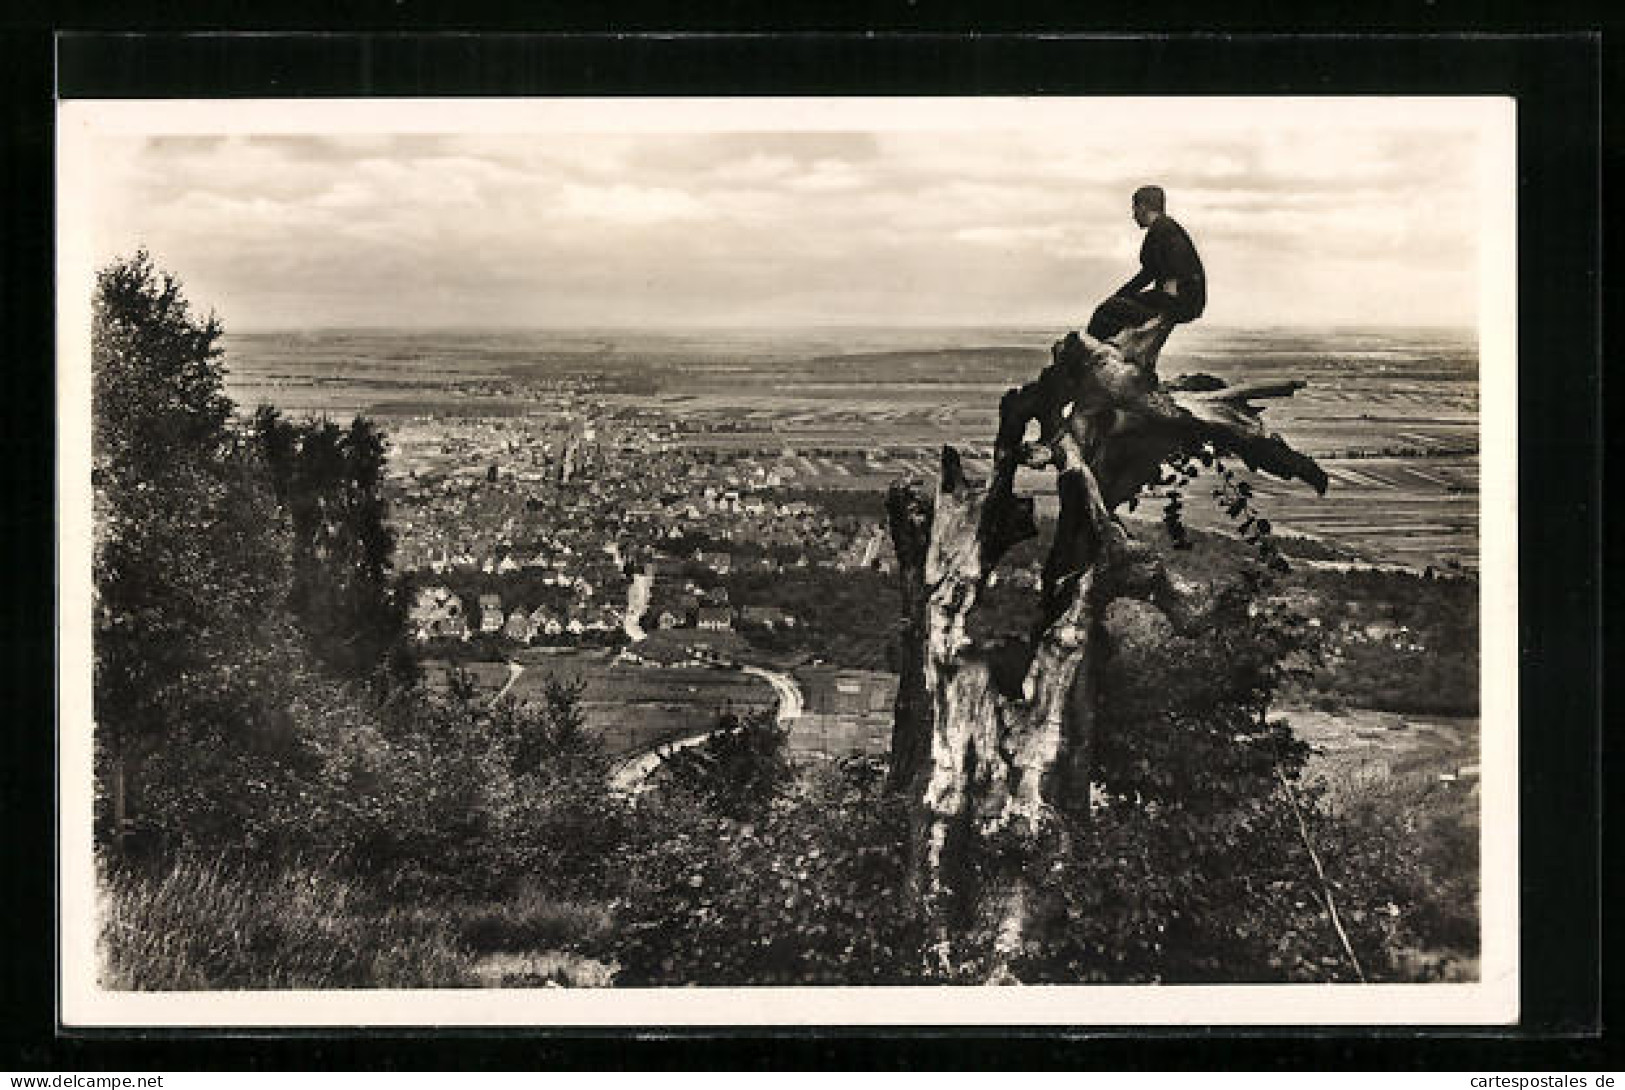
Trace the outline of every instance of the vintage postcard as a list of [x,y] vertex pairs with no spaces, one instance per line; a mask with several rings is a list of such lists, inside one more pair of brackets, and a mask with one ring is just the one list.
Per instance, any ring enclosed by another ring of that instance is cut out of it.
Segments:
[[1515,110],[1510,98],[1052,98],[62,101],[58,145],[62,1021],[71,1026],[1495,1025],[1518,1019]]

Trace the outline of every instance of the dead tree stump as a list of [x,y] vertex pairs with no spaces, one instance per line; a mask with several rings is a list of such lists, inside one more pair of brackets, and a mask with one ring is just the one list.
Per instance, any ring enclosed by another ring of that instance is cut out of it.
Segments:
[[[1087,814],[1096,719],[1096,680],[1105,609],[1115,597],[1143,599],[1178,631],[1199,623],[1205,607],[1170,580],[1153,551],[1131,539],[1110,512],[1159,476],[1165,458],[1207,447],[1259,469],[1326,490],[1326,476],[1316,463],[1264,429],[1252,398],[1291,396],[1301,381],[1193,391],[1172,390],[1159,383],[1154,366],[1168,329],[1156,321],[1104,343],[1072,332],[1052,348],[1052,362],[1033,382],[1005,393],[989,481],[969,480],[954,447],[944,447],[935,489],[912,480],[893,483],[886,503],[902,588],[901,658],[889,782],[912,801],[912,891],[930,908],[944,967],[967,965],[970,946],[982,950],[977,966],[989,980],[1007,980],[1009,961],[1024,940],[1030,889],[1022,847],[1057,813]],[[1052,467],[1061,511],[1043,570],[1038,623],[1012,669],[1007,648],[977,647],[967,635],[967,620],[1000,561],[1015,544],[1037,535],[1032,501],[1013,490],[1021,466]],[[1036,421],[1037,440],[1025,440]]]

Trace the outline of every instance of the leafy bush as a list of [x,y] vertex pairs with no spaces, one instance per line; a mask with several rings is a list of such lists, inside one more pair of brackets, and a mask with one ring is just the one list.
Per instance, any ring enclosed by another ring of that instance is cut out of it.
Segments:
[[1306,669],[1313,663],[1314,638],[1303,617],[1261,606],[1258,585],[1243,581],[1220,590],[1213,612],[1200,631],[1114,649],[1100,671],[1102,722],[1097,743],[1097,777],[1108,793],[1123,799],[1160,802],[1205,811],[1246,803],[1274,789],[1275,769],[1295,777],[1309,752],[1283,725],[1268,720],[1268,711],[1283,680],[1297,661]]
[[176,720],[166,726],[166,736],[145,748],[131,778],[131,811],[123,858],[157,867],[180,854],[229,852],[241,859],[261,863],[321,858],[336,850],[323,819],[343,802],[344,782],[334,777],[329,755],[344,745],[361,745],[376,733],[368,708],[343,685],[310,673],[298,650],[286,641],[267,640],[271,645],[256,664],[225,668],[229,680],[206,704],[196,690],[177,696]]
[[[1175,983],[1351,981],[1358,976],[1326,914],[1324,896],[1288,803],[1279,796],[1265,796],[1223,811],[1199,814],[1177,807],[1112,804],[1097,811],[1091,821],[1053,839],[1035,867],[1041,872],[1039,918],[1015,971],[1024,982],[1142,982]],[[1367,977],[1383,967],[1393,937],[1384,929],[1390,917],[1364,908],[1366,895],[1355,884],[1333,879],[1334,898]]]
[[351,687],[327,679],[303,677],[273,691],[286,703],[276,744],[257,749],[232,733],[188,727],[185,745],[157,750],[144,765],[138,824],[154,868],[182,853],[215,853],[266,868],[310,863],[394,895],[489,897],[506,895],[530,878],[545,879],[559,896],[592,892],[613,881],[610,853],[624,835],[625,805],[608,788],[609,761],[580,724],[577,690],[562,686],[548,689],[554,703],[544,708],[487,707],[472,699],[401,693],[381,711]]
[[748,820],[762,812],[796,776],[788,752],[788,738],[768,712],[741,717],[730,713],[723,716],[718,729],[702,744],[677,751],[662,763],[655,782],[669,791],[685,793],[711,814],[740,821]]
[[1429,774],[1416,774],[1382,779],[1323,784],[1314,829],[1329,867],[1346,876],[1349,887],[1359,891],[1366,908],[1386,912],[1392,919],[1390,954],[1408,963],[1412,978],[1445,975],[1468,969],[1479,954],[1479,791],[1463,784],[1442,782]]
[[339,738],[332,780],[343,787],[332,796],[336,810],[311,824],[330,830],[343,865],[397,894],[501,897],[528,880],[544,880],[560,895],[590,891],[610,880],[608,854],[624,833],[625,806],[607,787],[608,760],[580,727],[576,691],[561,686],[549,690],[560,703],[544,709],[503,703],[492,709],[454,695],[403,700],[378,735]]
[[916,981],[924,964],[924,923],[917,901],[905,891],[906,812],[902,800],[883,791],[883,767],[869,759],[855,759],[813,773],[748,823],[715,816],[689,803],[655,803],[641,817],[642,835],[624,857],[630,886],[616,902],[618,933],[607,951],[623,966],[616,983],[631,985],[884,984]]

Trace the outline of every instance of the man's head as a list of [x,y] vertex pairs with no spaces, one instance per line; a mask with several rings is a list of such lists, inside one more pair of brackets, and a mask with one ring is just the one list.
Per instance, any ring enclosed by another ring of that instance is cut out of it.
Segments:
[[1136,190],[1132,196],[1131,205],[1132,214],[1135,221],[1141,228],[1146,228],[1165,212],[1166,197],[1163,189],[1159,186],[1147,185]]

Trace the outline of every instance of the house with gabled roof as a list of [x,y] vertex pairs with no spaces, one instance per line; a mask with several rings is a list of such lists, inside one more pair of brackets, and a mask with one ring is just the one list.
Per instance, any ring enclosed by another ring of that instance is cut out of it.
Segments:
[[731,610],[725,607],[701,606],[696,613],[696,627],[702,630],[711,631],[731,631],[733,627]]
[[781,608],[769,606],[745,606],[740,609],[739,621],[743,624],[754,625],[771,629],[794,626],[795,618]]
[[494,633],[502,630],[505,619],[499,595],[493,594],[483,594],[479,596],[480,620],[480,629],[482,633]]

